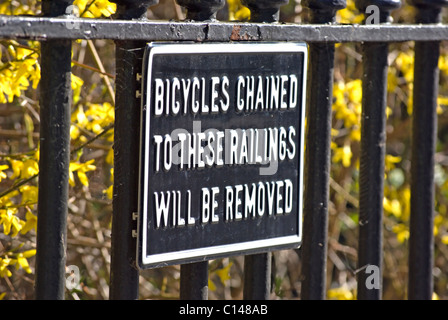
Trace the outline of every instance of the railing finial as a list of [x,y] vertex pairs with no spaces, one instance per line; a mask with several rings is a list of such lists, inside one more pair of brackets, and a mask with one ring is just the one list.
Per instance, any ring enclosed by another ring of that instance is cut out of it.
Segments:
[[448,5],[448,0],[408,0],[409,3],[417,8],[416,23],[437,23],[441,22],[441,8]]
[[269,0],[242,0],[242,4],[250,9],[251,13],[251,22],[265,22],[269,23],[274,22],[278,22],[279,20],[280,7],[289,3],[289,0],[277,0],[273,1]]
[[225,4],[225,0],[207,0],[209,1],[201,0],[175,0],[179,5],[187,9],[187,13],[186,20],[201,21],[216,20],[216,15],[219,9],[223,8]]
[[66,13],[67,7],[68,7],[73,4],[73,0],[62,0],[58,1],[50,0],[42,0],[42,11],[45,17],[46,16],[50,15],[54,17],[65,15]]
[[110,0],[117,4],[117,11],[115,15],[118,19],[136,19],[145,18],[147,10],[150,6],[157,4],[160,0]]
[[335,21],[336,11],[346,8],[346,0],[303,0],[302,3],[303,6],[309,8],[311,11],[311,22],[316,24],[323,23],[331,23]]
[[401,5],[401,0],[355,0],[356,6],[359,11],[363,13],[367,13],[367,8],[372,5],[377,7],[379,10],[379,23],[389,22],[390,16],[390,12],[395,9],[398,9]]

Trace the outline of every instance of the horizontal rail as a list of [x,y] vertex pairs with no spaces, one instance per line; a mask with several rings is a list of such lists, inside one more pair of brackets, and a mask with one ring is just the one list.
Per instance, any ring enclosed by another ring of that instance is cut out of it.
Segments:
[[436,24],[410,24],[354,25],[332,24],[288,24],[280,23],[274,24],[217,22],[193,22],[117,20],[95,19],[6,16],[0,16],[0,38],[7,39],[31,39],[35,40],[58,39],[100,39],[123,40],[170,41],[294,41],[321,42],[392,42],[415,41],[437,41],[448,40],[448,25]]

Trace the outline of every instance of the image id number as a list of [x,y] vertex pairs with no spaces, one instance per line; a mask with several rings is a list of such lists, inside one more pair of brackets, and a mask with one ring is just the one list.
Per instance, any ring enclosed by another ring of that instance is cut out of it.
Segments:
[[225,305],[223,309],[223,313],[228,315],[232,314],[233,315],[265,315],[269,312],[268,311],[267,305]]

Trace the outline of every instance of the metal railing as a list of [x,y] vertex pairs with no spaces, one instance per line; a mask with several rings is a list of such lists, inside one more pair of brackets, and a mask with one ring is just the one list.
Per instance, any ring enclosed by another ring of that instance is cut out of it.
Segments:
[[[325,299],[326,271],[333,74],[335,42],[360,42],[363,49],[363,101],[360,169],[359,266],[374,265],[382,267],[382,231],[388,43],[416,40],[415,55],[413,134],[410,237],[409,244],[409,273],[408,298],[413,299],[430,299],[432,295],[434,180],[434,166],[439,46],[441,40],[448,40],[448,26],[440,24],[441,7],[448,1],[412,0],[418,14],[414,25],[396,25],[387,23],[390,12],[400,6],[400,1],[358,0],[357,7],[363,13],[368,5],[376,5],[380,12],[380,25],[334,25],[336,11],[345,7],[345,1],[305,0],[301,3],[311,12],[311,24],[278,24],[279,8],[288,0],[243,0],[251,11],[251,21],[247,23],[216,21],[216,13],[224,4],[224,0],[176,0],[187,9],[187,21],[145,21],[146,10],[158,0],[114,0],[119,6],[114,20],[82,19],[66,15],[67,7],[73,4],[71,0],[42,0],[43,17],[0,16],[0,39],[33,39],[41,41],[41,98],[40,167],[36,272],[36,299],[64,299],[69,158],[70,148],[70,85],[71,39],[110,39],[116,42],[116,90],[114,158],[115,168],[112,237],[110,299],[138,299],[139,272],[135,265],[136,244],[132,234],[135,224],[131,214],[137,211],[138,162],[140,102],[135,95],[139,85],[135,78],[141,69],[144,45],[149,41],[194,41],[198,42],[265,41],[306,41],[309,45],[309,67],[307,101],[307,141],[314,141],[307,145],[305,162],[304,233],[302,248],[302,299]],[[246,257],[245,272],[251,275],[244,280],[244,299],[265,299],[269,297],[271,260],[269,252]],[[206,261],[181,266],[181,298],[206,299],[208,270]],[[358,299],[381,299],[381,289],[367,289],[361,284],[358,289]],[[365,274],[360,273],[358,283],[364,283]],[[77,28],[65,28],[68,22]]]

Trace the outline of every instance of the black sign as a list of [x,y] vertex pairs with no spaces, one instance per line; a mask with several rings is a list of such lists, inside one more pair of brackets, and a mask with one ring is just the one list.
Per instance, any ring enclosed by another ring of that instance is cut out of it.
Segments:
[[140,171],[138,231],[138,261],[141,268],[186,263],[226,256],[257,253],[277,249],[299,247],[302,234],[302,177],[307,49],[305,43],[207,44],[153,44],[148,45],[144,61]]

